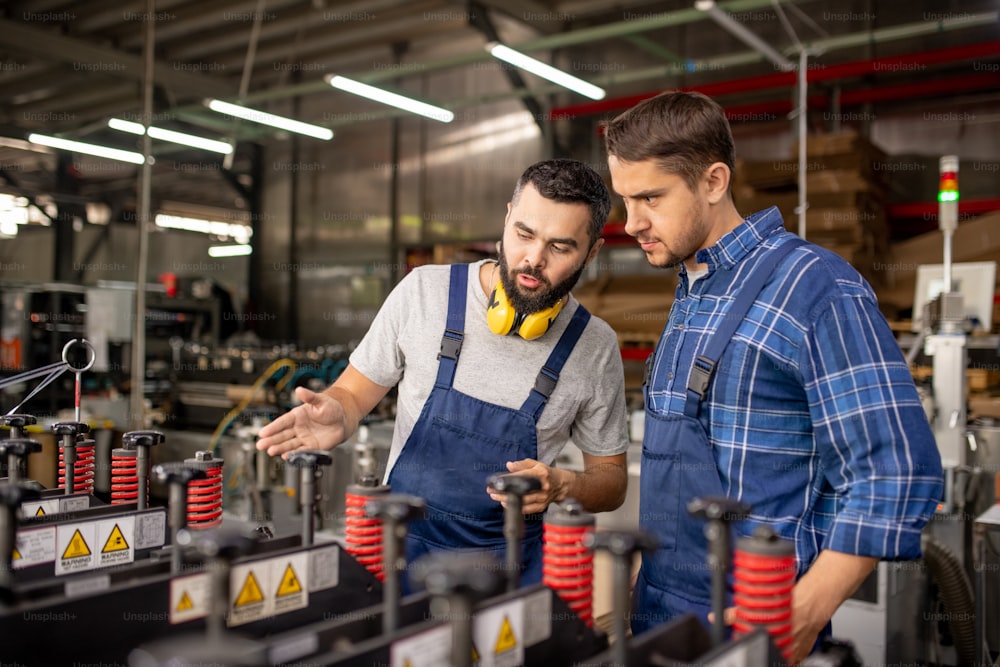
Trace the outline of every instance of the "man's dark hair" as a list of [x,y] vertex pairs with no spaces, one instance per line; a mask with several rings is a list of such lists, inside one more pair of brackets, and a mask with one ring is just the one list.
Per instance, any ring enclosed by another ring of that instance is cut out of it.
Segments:
[[728,166],[732,175],[735,169],[735,149],[731,129],[722,106],[703,94],[694,92],[669,91],[643,101],[603,125],[608,154],[628,163],[653,159],[664,172],[680,176],[691,190],[695,192],[699,180],[712,163],[721,162]]
[[591,209],[589,237],[591,247],[599,239],[610,211],[611,203],[609,191],[599,174],[586,164],[576,160],[559,158],[541,161],[529,166],[518,180],[512,198],[512,203],[516,204],[523,189],[528,183],[532,184],[544,198],[563,203],[584,203]]

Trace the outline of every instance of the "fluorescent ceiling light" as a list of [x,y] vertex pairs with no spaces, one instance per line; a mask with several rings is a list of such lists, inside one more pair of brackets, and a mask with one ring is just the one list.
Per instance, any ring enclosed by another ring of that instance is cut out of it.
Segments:
[[232,245],[210,246],[207,253],[212,257],[229,257],[250,255],[252,252],[252,246],[245,244],[240,244],[236,245]]
[[603,99],[606,93],[602,88],[583,80],[501,44],[493,42],[486,45],[486,49],[495,57],[566,88],[592,99],[597,100]]
[[329,75],[325,78],[331,86],[369,99],[442,122],[448,123],[454,120],[454,113],[446,109],[422,102],[366,84],[338,75]]
[[238,242],[247,243],[252,235],[252,228],[247,225],[164,214],[156,214],[155,224],[160,227],[177,229],[215,235],[215,236],[232,238]]
[[210,109],[219,113],[228,114],[245,120],[278,128],[324,140],[329,140],[334,136],[331,129],[295,120],[258,110],[210,98],[206,103]]
[[767,43],[736,20],[728,13],[717,6],[713,0],[696,0],[695,7],[698,11],[706,12],[716,23],[749,46],[763,55],[777,67],[784,71],[795,69],[795,65]]
[[33,133],[28,136],[28,142],[55,148],[80,153],[88,154],[131,163],[139,165],[145,163],[145,157],[140,153],[91,144]]
[[[232,153],[233,149],[231,145],[225,142],[205,138],[197,136],[156,127],[150,126],[148,130],[149,136],[156,139],[228,155]],[[140,123],[114,118],[108,121],[108,126],[114,129],[138,135],[144,135],[145,127]]]

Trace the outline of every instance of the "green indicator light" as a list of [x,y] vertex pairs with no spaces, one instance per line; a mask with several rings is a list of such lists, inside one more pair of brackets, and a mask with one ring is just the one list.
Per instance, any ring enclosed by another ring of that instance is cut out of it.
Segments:
[[955,202],[959,201],[959,191],[939,191],[938,201],[943,203],[944,202]]

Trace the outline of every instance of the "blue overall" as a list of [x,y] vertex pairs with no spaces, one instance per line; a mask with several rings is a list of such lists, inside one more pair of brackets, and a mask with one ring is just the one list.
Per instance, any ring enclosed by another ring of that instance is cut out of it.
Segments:
[[636,635],[685,613],[694,613],[707,627],[707,617],[711,609],[711,572],[707,563],[707,541],[704,533],[705,521],[687,516],[687,504],[696,497],[725,496],[706,425],[699,417],[700,404],[707,394],[712,375],[727,345],[759,294],[773,270],[787,253],[803,243],[798,239],[792,239],[772,250],[770,258],[748,277],[701,355],[694,361],[688,381],[684,415],[658,414],[650,409],[648,377],[657,357],[657,349],[647,362],[645,424],[640,473],[640,527],[654,533],[661,544],[655,552],[644,554],[635,590],[635,611],[631,623],[632,633]]
[[[486,492],[486,480],[493,474],[507,472],[505,462],[537,457],[537,422],[559,378],[559,374],[591,317],[580,305],[536,378],[535,384],[519,410],[491,404],[459,392],[452,386],[464,336],[468,265],[451,266],[447,321],[442,340],[436,380],[418,419],[388,477],[393,493],[412,494],[426,499],[426,519],[410,522],[406,554],[409,564],[431,551],[466,549],[492,552],[502,564],[505,558],[504,508]],[[523,542],[521,584],[526,585],[541,582],[542,523],[540,514],[526,516]],[[407,581],[403,581],[404,592],[410,590]]]

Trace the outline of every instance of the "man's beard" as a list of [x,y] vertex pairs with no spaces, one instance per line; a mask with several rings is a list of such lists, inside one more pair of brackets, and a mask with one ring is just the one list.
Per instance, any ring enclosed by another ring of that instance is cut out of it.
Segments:
[[[499,271],[501,280],[508,299],[516,312],[526,314],[540,312],[554,305],[568,294],[578,281],[586,266],[582,264],[575,272],[555,286],[551,286],[541,272],[531,268],[524,268],[518,269],[511,273],[501,244],[499,255]],[[529,294],[524,294],[516,279],[517,274],[524,274],[532,277],[541,282],[542,289]]]

